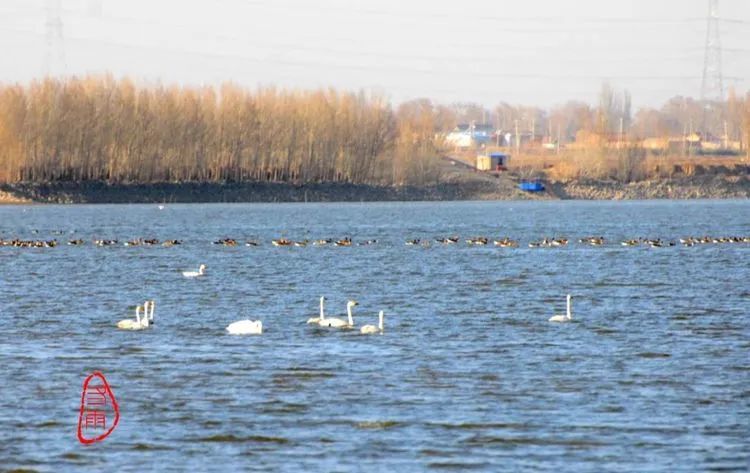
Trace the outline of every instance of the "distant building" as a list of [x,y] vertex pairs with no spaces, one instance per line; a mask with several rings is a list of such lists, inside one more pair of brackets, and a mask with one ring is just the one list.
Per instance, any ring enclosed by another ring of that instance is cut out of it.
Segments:
[[694,132],[684,136],[672,137],[658,137],[645,139],[641,142],[641,146],[645,149],[657,153],[665,152],[674,153],[695,152],[705,154],[732,154],[742,151],[741,143],[737,141],[731,141],[726,138],[722,139],[707,133]]
[[465,149],[483,147],[492,141],[493,131],[492,125],[482,124],[476,124],[472,122],[471,124],[460,124],[452,131],[445,138],[446,143],[455,147]]
[[493,152],[488,155],[478,155],[477,157],[476,166],[478,170],[487,171],[502,171],[506,170],[509,163],[510,156],[506,154],[497,152]]
[[496,145],[502,147],[513,147],[517,145],[521,145],[524,146],[535,142],[536,138],[530,131],[520,131],[516,136],[515,130],[497,130],[493,135],[493,140]]

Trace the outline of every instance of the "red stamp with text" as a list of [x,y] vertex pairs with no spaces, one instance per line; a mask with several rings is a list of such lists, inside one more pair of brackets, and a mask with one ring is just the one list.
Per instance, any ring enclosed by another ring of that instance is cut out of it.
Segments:
[[97,371],[88,376],[83,384],[77,431],[78,440],[84,444],[91,444],[101,441],[111,434],[119,422],[119,407],[112,391],[103,374]]

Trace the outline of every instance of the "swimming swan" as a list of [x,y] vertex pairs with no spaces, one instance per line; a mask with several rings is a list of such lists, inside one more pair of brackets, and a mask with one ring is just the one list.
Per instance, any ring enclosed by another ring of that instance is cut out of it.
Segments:
[[347,304],[347,308],[348,320],[344,320],[339,318],[332,317],[326,318],[318,322],[320,326],[326,327],[339,328],[353,328],[354,324],[352,309],[355,306],[359,303],[351,299]]
[[182,274],[184,277],[191,278],[197,277],[205,275],[206,264],[201,264],[199,268],[199,271],[183,271]]
[[144,318],[145,316],[148,320],[149,325],[150,324],[154,324],[154,319],[155,301],[153,300],[147,300],[144,304]]
[[144,314],[143,318],[141,318],[141,312],[142,306],[138,305],[136,308],[136,319],[124,319],[117,323],[117,328],[125,330],[141,330],[149,327],[149,320],[148,315]]
[[227,332],[231,334],[235,334],[239,335],[246,334],[262,334],[263,327],[262,326],[262,321],[245,320],[241,320],[232,323],[226,327]]
[[306,323],[309,324],[319,324],[320,322],[325,320],[324,307],[324,303],[326,299],[323,295],[320,298],[320,312],[319,317],[313,317],[308,319]]
[[569,293],[567,296],[567,311],[566,315],[555,315],[550,318],[548,322],[567,322],[572,320],[571,300],[572,298]]
[[384,327],[384,322],[383,324],[384,316],[384,311],[381,310],[379,313],[379,321],[378,326],[370,325],[366,325],[361,327],[360,334],[368,334],[383,333]]
[[207,265],[203,264],[198,268],[198,271],[183,271],[181,274],[187,278],[197,278],[198,276],[202,276],[207,273],[206,272],[206,266]]

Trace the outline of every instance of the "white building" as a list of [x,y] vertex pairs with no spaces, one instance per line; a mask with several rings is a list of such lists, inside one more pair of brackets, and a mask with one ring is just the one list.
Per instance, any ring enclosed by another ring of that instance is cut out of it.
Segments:
[[460,124],[452,131],[445,138],[446,143],[457,148],[461,148],[466,149],[484,146],[492,140],[493,129],[491,125],[478,124],[472,123],[470,124]]

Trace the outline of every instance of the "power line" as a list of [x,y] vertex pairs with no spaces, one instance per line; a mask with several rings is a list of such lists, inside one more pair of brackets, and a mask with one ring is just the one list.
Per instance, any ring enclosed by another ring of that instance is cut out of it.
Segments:
[[721,46],[718,17],[718,0],[709,0],[709,13],[707,21],[707,28],[705,45],[704,62],[701,90],[701,100],[723,101],[724,93],[724,83],[722,75]]
[[[698,17],[628,18],[620,17],[584,17],[546,16],[518,17],[491,15],[470,15],[471,10],[463,9],[460,15],[444,12],[437,12],[421,9],[417,11],[409,11],[402,9],[396,11],[370,8],[340,8],[321,5],[320,2],[310,3],[303,5],[294,5],[293,9],[274,0],[273,2],[254,1],[252,5],[267,9],[273,9],[285,11],[295,10],[293,11],[307,10],[315,13],[324,12],[332,12],[339,13],[343,11],[366,16],[381,16],[393,18],[399,18],[409,17],[421,20],[430,19],[443,19],[452,22],[460,21],[471,22],[490,21],[510,23],[559,23],[569,21],[593,24],[601,23],[609,26],[614,23],[663,24],[671,24],[704,22],[706,18]],[[750,20],[730,18],[716,18],[721,22],[750,25]]]
[[[378,65],[346,64],[323,61],[306,61],[251,57],[242,55],[211,52],[191,51],[171,48],[135,45],[128,44],[109,40],[105,41],[82,38],[70,38],[77,41],[104,43],[121,47],[152,50],[157,49],[171,53],[237,60],[245,62],[261,64],[274,64],[293,67],[318,67],[332,69],[367,71],[383,71],[406,72],[425,75],[444,74],[464,76],[468,73],[462,69],[439,69],[434,67],[426,68]],[[530,79],[581,80],[585,79],[636,81],[650,81],[671,80],[675,81],[692,80],[698,81],[702,78],[698,76],[686,75],[648,75],[584,74],[538,73],[500,72],[502,73],[476,71],[471,73],[472,76],[489,78]],[[737,81],[744,81],[743,77],[727,77],[728,80]]]
[[60,11],[61,9],[60,0],[47,0],[46,7],[45,37],[46,51],[44,68],[46,75],[55,75],[64,74],[65,70],[65,58],[63,34],[63,26]]
[[[442,64],[435,65],[425,68],[411,66],[391,65],[380,64],[376,65],[353,64],[349,63],[344,64],[330,61],[305,61],[286,59],[253,57],[249,57],[245,55],[198,51],[192,51],[183,49],[167,48],[162,46],[136,45],[110,40],[105,40],[86,38],[69,37],[69,41],[105,44],[121,47],[152,51],[156,50],[187,55],[210,57],[221,59],[229,59],[258,64],[273,64],[291,67],[311,67],[368,72],[372,71],[381,72],[386,71],[430,75],[436,74],[465,76],[468,72],[462,68],[450,67],[446,68],[445,64],[452,65],[457,62],[449,58]],[[636,75],[612,74],[572,74],[537,72],[494,72],[474,71],[469,73],[474,77],[505,79],[516,79],[595,80],[639,81],[696,81],[702,78],[691,75]],[[742,77],[732,76],[723,78],[729,81],[740,82],[746,79]],[[32,31],[16,30],[34,34],[38,34]],[[429,59],[421,56],[413,56],[418,59]],[[681,56],[674,59],[682,59]]]

